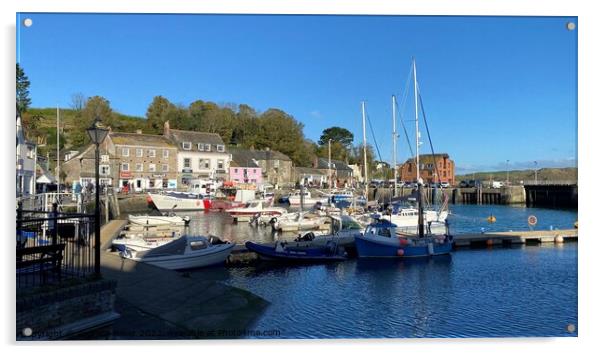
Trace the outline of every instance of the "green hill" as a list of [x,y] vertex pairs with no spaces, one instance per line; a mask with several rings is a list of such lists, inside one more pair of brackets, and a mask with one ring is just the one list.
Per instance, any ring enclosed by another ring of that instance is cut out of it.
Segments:
[[[577,181],[578,175],[578,169],[570,167],[571,168],[543,168],[537,170],[537,177],[539,181]],[[493,180],[496,181],[506,181],[506,171],[494,171],[492,172],[477,172],[469,174],[460,175],[456,175],[456,180],[458,183],[463,180],[475,179],[485,181]],[[512,170],[508,172],[509,181],[513,183],[518,183],[521,181],[528,181],[536,179],[534,170],[530,169],[528,170]]]

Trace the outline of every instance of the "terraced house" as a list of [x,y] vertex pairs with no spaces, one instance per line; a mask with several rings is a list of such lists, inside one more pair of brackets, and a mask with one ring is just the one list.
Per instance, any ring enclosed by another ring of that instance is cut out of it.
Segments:
[[178,187],[177,176],[177,149],[169,140],[162,136],[143,134],[139,131],[135,133],[124,133],[110,132],[107,138],[107,149],[109,153],[119,159],[118,187],[122,188],[128,186],[129,190],[140,191],[158,189],[174,189]]
[[228,174],[231,158],[221,137],[217,134],[213,133],[189,131],[170,129],[169,122],[164,122],[164,137],[170,141],[177,149],[177,165],[178,177],[181,187],[188,185],[191,181],[197,179],[228,180]]

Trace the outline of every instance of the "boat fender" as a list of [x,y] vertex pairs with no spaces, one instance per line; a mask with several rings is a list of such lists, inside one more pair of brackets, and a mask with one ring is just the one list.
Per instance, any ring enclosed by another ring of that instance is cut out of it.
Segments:
[[402,246],[406,246],[408,244],[408,240],[404,238],[399,238],[400,245]]
[[403,256],[405,252],[404,251],[403,249],[398,249],[397,252],[397,256]]
[[208,199],[203,199],[203,206],[205,210],[206,210],[210,209],[211,205],[211,201]]

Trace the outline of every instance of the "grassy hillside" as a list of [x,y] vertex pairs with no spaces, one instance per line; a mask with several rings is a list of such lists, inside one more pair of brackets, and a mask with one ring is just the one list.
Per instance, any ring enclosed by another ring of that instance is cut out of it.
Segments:
[[[558,181],[560,180],[564,181],[568,180],[573,181],[577,181],[578,173],[578,168],[543,168],[537,170],[537,176],[539,181],[554,180]],[[494,172],[477,172],[473,174],[457,175],[456,180],[458,183],[462,180],[476,179],[484,181],[488,181],[491,179],[497,181],[506,181],[506,171],[496,171]],[[513,170],[509,172],[509,180],[514,183],[522,181],[535,180],[535,175],[534,170]]]
[[[31,108],[22,115],[28,139],[38,143],[38,155],[50,157],[50,168],[54,168],[56,157],[56,151],[57,139],[56,135],[57,115],[56,108]],[[81,147],[81,138],[82,134],[87,134],[81,128],[77,128],[76,120],[79,119],[76,110],[60,108],[60,149],[77,149]],[[110,126],[113,131],[127,132],[135,132],[139,129],[146,133],[150,132],[146,119],[140,117],[128,116],[113,111],[110,121]]]

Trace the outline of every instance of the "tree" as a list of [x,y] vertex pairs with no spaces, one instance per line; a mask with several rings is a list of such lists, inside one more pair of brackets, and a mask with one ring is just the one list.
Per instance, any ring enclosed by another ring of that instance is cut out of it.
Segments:
[[344,128],[335,126],[335,127],[328,128],[324,130],[318,142],[319,145],[327,145],[329,140],[331,140],[334,142],[340,142],[346,149],[352,144],[354,136],[350,131]]
[[113,112],[110,106],[110,102],[106,99],[100,96],[93,96],[86,100],[86,102],[83,108],[79,113],[75,124],[75,128],[69,134],[71,138],[71,143],[75,146],[81,146],[86,144],[89,140],[86,130],[93,122],[98,117],[107,127],[113,124]]
[[[163,128],[165,121],[169,120],[169,116],[173,114],[177,107],[167,99],[161,96],[155,96],[152,102],[149,106],[146,113],[147,122],[150,127],[154,132],[159,133]],[[176,128],[176,124],[174,124],[174,128]]]
[[72,94],[71,99],[71,108],[77,113],[81,112],[85,106],[86,104],[87,98],[81,93],[80,92]]
[[29,96],[29,90],[30,82],[24,71],[17,62],[16,67],[16,105],[19,112],[26,112],[32,102]]

